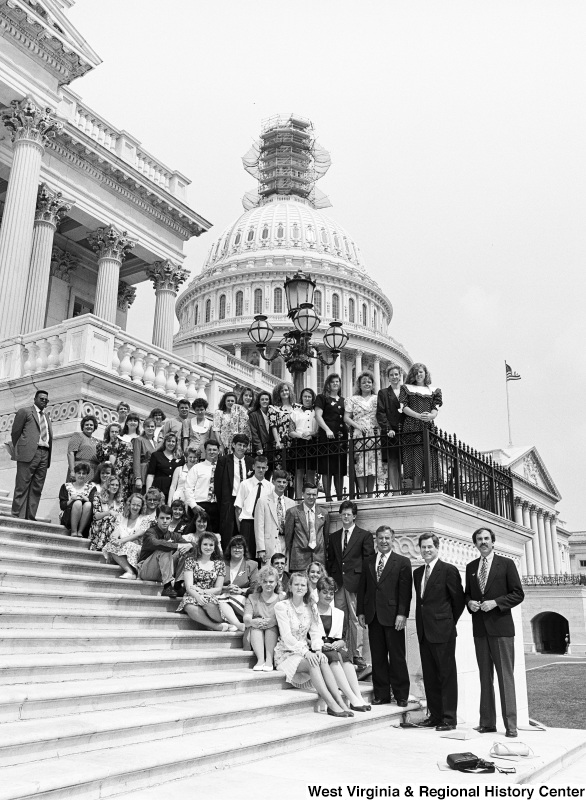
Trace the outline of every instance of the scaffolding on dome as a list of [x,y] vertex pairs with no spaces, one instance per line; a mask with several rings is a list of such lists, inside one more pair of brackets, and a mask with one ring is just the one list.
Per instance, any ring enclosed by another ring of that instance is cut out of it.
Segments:
[[297,115],[292,114],[288,116],[277,115],[262,121],[260,140],[256,141],[242,159],[245,170],[258,180],[258,190],[245,193],[242,201],[245,209],[249,210],[266,202],[275,195],[299,197],[307,201],[315,208],[325,208],[332,205],[326,195],[315,187],[315,182],[325,174],[331,165],[330,154],[316,142],[312,122]]

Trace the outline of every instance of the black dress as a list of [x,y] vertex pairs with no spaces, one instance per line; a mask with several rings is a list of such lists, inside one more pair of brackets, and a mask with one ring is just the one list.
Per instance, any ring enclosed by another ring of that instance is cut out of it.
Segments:
[[[428,423],[405,414],[402,427],[403,439],[402,453],[404,478],[421,483],[423,476],[423,430],[426,425],[431,430],[435,430],[434,422]],[[439,388],[425,387],[403,384],[400,390],[399,400],[402,405],[417,413],[430,412],[439,408],[443,404],[442,393]],[[430,467],[432,488],[440,488],[439,483],[440,477],[437,451],[432,449]]]
[[[322,651],[329,663],[344,662],[351,662],[350,656],[346,647],[339,650],[326,650]],[[320,617],[325,634],[324,641],[330,644],[337,640],[330,637],[329,635],[332,623],[332,617],[331,613],[326,615],[320,615]]]
[[168,459],[162,450],[158,450],[151,454],[147,471],[147,475],[153,475],[154,478],[152,486],[163,493],[166,501],[168,497],[175,469],[184,465],[185,461],[183,457]]
[[347,475],[347,429],[343,420],[345,409],[345,402],[343,397],[333,398],[320,393],[316,398],[315,407],[322,410],[324,424],[328,426],[334,435],[334,439],[328,439],[321,425],[318,429],[318,454],[318,472],[323,475],[343,476]]

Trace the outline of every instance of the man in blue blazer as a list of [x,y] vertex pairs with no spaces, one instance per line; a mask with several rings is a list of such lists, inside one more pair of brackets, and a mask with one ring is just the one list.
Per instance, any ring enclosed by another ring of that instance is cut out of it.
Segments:
[[415,569],[413,574],[416,597],[416,628],[418,637],[428,712],[428,717],[420,727],[435,727],[439,732],[456,729],[458,692],[456,658],[456,624],[465,607],[464,593],[459,571],[455,566],[439,560],[439,538],[430,532],[421,534],[418,541],[421,554],[425,564]]
[[50,418],[45,412],[48,402],[48,393],[44,390],[40,390],[35,393],[33,406],[19,409],[16,413],[11,432],[11,439],[17,467],[12,509],[13,516],[31,520],[35,520],[48,468],[50,466],[53,436]]
[[495,554],[493,550],[495,535],[490,528],[478,528],[473,535],[473,541],[481,557],[469,563],[466,568],[465,598],[468,609],[472,615],[473,633],[481,686],[479,726],[475,729],[481,733],[496,733],[496,715],[494,685],[494,670],[497,674],[502,714],[506,729],[506,737],[517,737],[517,716],[514,677],[514,636],[515,632],[511,609],[523,601],[524,594],[518,573],[513,560]]

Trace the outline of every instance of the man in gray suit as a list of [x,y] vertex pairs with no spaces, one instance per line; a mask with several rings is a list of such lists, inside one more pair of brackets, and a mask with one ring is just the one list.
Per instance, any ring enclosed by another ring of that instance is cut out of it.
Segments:
[[314,483],[305,483],[303,490],[303,502],[287,511],[285,521],[285,540],[289,561],[289,572],[304,571],[312,561],[318,561],[325,566],[329,531],[329,516],[326,509],[316,505],[318,490]]
[[33,406],[19,409],[16,413],[11,432],[11,437],[17,468],[11,515],[24,519],[35,520],[48,468],[50,466],[53,436],[50,418],[45,412],[48,402],[48,393],[44,390],[38,390],[35,395]]

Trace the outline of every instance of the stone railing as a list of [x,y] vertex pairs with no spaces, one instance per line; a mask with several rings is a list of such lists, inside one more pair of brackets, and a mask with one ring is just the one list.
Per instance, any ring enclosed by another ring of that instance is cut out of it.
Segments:
[[216,407],[221,392],[232,388],[237,382],[271,390],[278,380],[254,366],[235,358],[220,348],[204,344],[195,348],[194,359],[190,360],[130,336],[119,327],[88,314],[67,320],[59,325],[8,340],[0,345],[0,382],[28,377],[65,367],[86,365],[174,400],[185,398],[191,402],[197,397],[207,398],[211,408]]

